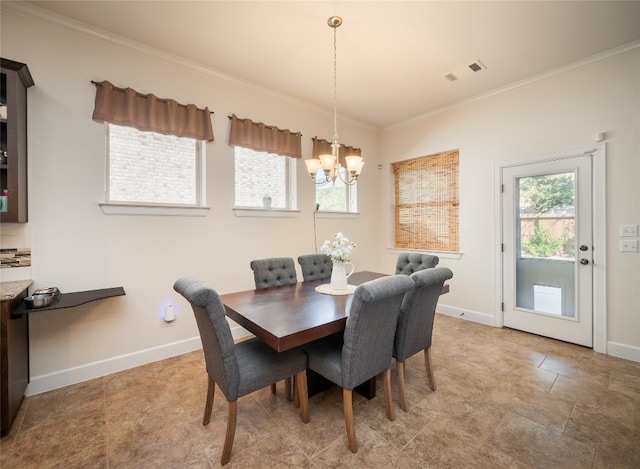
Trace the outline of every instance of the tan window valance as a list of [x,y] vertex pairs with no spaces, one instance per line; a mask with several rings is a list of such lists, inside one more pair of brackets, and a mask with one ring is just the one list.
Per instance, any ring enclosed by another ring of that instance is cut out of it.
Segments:
[[229,144],[252,149],[256,151],[260,151],[297,158],[301,158],[301,133],[287,130],[282,130],[276,127],[254,122],[249,119],[240,119],[235,114],[231,116],[231,128],[229,140]]
[[141,94],[130,88],[119,88],[106,81],[94,83],[96,88],[95,106],[92,119],[120,125],[130,126],[142,131],[150,131],[168,135],[193,138],[199,140],[213,141],[214,137],[209,108],[199,109],[194,104],[183,105],[172,99],[161,99],[152,94]]
[[[312,158],[318,159],[320,155],[327,154],[332,154],[331,142],[315,137],[312,139],[313,143]],[[339,154],[339,163],[344,167],[346,167],[346,162],[344,158],[347,156],[361,156],[361,149],[341,144],[340,143]]]

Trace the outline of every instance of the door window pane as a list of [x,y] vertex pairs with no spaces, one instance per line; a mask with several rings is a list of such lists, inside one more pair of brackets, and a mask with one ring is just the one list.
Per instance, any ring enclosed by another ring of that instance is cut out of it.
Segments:
[[570,172],[519,178],[517,180],[518,200],[516,217],[518,230],[518,254],[516,260],[516,306],[542,313],[571,317],[575,317],[575,228],[576,224],[575,211],[575,174]]

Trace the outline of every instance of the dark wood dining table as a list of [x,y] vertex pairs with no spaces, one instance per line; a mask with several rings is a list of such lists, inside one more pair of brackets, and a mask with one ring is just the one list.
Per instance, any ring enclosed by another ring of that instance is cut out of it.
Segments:
[[[227,316],[277,351],[283,351],[299,346],[344,330],[353,295],[333,295],[321,293],[315,290],[319,285],[329,283],[329,278],[315,281],[301,282],[294,284],[244,291],[221,295],[221,300],[225,307]],[[348,279],[349,285],[357,285],[388,275],[367,271],[353,273]],[[360,392],[370,398],[375,395],[375,379],[360,388]],[[447,284],[443,288],[443,293],[447,293],[449,288]],[[310,382],[309,388],[314,388]]]
[[[315,281],[301,282],[294,284],[239,292],[221,295],[221,299],[225,307],[227,316],[243,327],[277,351],[284,351],[332,334],[344,330],[353,294],[336,296],[317,292],[315,287],[329,283],[329,278]],[[356,285],[384,276],[385,274],[370,272],[357,272],[349,277],[349,284]]]

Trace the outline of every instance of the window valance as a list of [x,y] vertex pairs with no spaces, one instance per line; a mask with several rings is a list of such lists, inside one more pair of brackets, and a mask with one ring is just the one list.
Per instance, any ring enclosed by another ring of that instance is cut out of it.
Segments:
[[[320,155],[327,154],[332,154],[331,142],[326,140],[313,137],[312,139],[313,143],[312,158],[318,159]],[[347,167],[346,166],[345,156],[361,156],[361,149],[341,144],[340,143],[339,154],[339,162],[343,167]]]
[[254,150],[297,158],[301,158],[301,133],[288,130],[283,130],[276,127],[254,122],[249,119],[240,119],[235,114],[231,116],[231,128],[229,140],[230,145],[245,147]]
[[214,137],[209,108],[201,109],[192,104],[185,105],[179,103],[172,99],[161,99],[152,94],[142,94],[131,88],[119,88],[106,81],[94,82],[96,89],[95,106],[92,119],[120,125],[130,126],[142,131],[150,131],[168,135],[193,138],[199,140],[213,141]]

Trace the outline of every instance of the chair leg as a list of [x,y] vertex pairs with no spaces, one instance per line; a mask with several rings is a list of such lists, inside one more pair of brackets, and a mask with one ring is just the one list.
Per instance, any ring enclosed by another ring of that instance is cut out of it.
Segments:
[[300,409],[300,415],[304,424],[308,423],[310,419],[309,415],[308,396],[306,370],[302,371],[295,376],[296,382],[295,391],[296,399],[299,403]]
[[272,383],[274,384],[271,384],[271,390],[272,394],[276,394],[276,383]]
[[[297,381],[297,375],[295,376],[293,380],[293,401],[295,409],[300,407],[300,396],[297,389],[298,388]],[[305,373],[305,383],[306,381],[306,371]]]
[[393,407],[392,397],[391,390],[391,374],[390,367],[383,372],[383,384],[385,396],[386,410],[388,419],[392,421],[396,418],[395,417]]
[[397,362],[398,378],[398,388],[399,394],[400,406],[403,411],[407,412],[406,390],[405,387],[405,362]]
[[436,385],[435,381],[430,362],[430,347],[424,349],[425,365],[427,375],[430,387],[434,392],[436,389]]
[[208,378],[208,386],[207,395],[204,413],[203,422],[203,426],[209,425],[211,415],[214,398],[215,390],[215,382],[211,376],[207,374]]
[[225,440],[221,460],[221,465],[225,465],[229,462],[233,445],[235,435],[237,415],[237,400],[229,402],[227,427],[226,432]]
[[357,445],[355,436],[355,432],[353,414],[352,390],[343,389],[343,408],[345,419],[346,430],[348,439],[348,444],[349,448],[352,453],[357,453]]
[[285,398],[290,401],[292,400],[292,379],[291,377],[287,377],[286,379],[285,377]]

